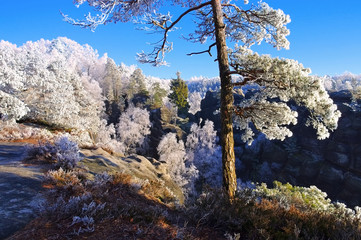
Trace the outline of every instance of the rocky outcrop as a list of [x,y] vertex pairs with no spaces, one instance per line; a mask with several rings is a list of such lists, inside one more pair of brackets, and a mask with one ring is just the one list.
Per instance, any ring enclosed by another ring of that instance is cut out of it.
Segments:
[[171,132],[176,134],[179,139],[185,140],[186,135],[184,131],[178,125],[174,123],[175,121],[178,123],[183,119],[174,119],[174,117],[167,107],[158,108],[150,110],[150,120],[152,125],[151,128],[151,134],[147,137],[149,137],[149,146],[148,150],[147,155],[158,159],[159,158],[157,150],[159,143],[164,135]]
[[[105,172],[111,173],[120,172],[125,173],[130,175],[139,181],[148,181],[150,184],[155,183],[165,189],[169,190],[173,194],[175,199],[182,203],[184,202],[184,197],[181,188],[175,183],[167,172],[166,164],[153,158],[148,158],[138,155],[133,155],[125,157],[109,153],[100,148],[94,150],[86,149],[81,150],[81,155],[82,159],[79,166],[83,166],[87,171],[90,174],[89,178],[93,177],[90,175],[98,174]],[[166,197],[162,195],[162,191],[159,191],[159,198],[162,199]]]
[[[44,173],[52,167],[48,164],[32,163],[28,160],[24,163],[26,147],[24,143],[6,143],[0,142],[0,239],[4,239],[22,228],[35,217],[35,208],[38,202],[42,201],[42,195],[40,194],[43,190],[42,183]],[[133,155],[125,157],[123,155],[111,154],[100,148],[96,149],[81,149],[81,156],[82,160],[77,165],[85,175],[90,179],[94,178],[95,174],[100,174],[104,172],[112,173],[119,172],[125,173],[131,175],[135,183],[142,185],[145,184],[153,185],[158,189],[154,194],[160,201],[171,198],[176,201],[182,204],[184,201],[182,190],[171,178],[167,171],[166,164],[155,159],[138,155]]]
[[[251,147],[245,145],[239,140],[239,133],[235,132],[236,146],[236,156],[240,161],[238,170],[238,176],[245,180],[251,180],[257,182],[264,182],[271,183],[275,180],[283,182],[288,182],[295,185],[306,186],[315,185],[319,188],[327,193],[331,199],[341,201],[346,203],[350,206],[361,205],[361,111],[357,111],[357,106],[361,106],[360,101],[356,107],[351,104],[351,94],[347,91],[342,91],[329,94],[337,105],[342,114],[340,119],[338,128],[332,133],[328,139],[321,141],[317,139],[315,130],[303,125],[307,118],[307,113],[304,109],[299,109],[299,124],[292,128],[294,136],[283,141],[269,141],[260,135]],[[202,110],[200,114],[202,118],[206,118],[219,123],[218,117],[210,114],[216,110],[218,105],[216,93],[207,93],[206,100],[202,102]]]
[[39,166],[27,165],[22,163],[23,158],[23,154],[25,150],[24,144],[20,143],[0,143],[0,239],[3,239],[25,226],[34,216],[34,212],[33,207],[40,198],[38,194],[42,190],[41,181],[43,170],[43,166]]

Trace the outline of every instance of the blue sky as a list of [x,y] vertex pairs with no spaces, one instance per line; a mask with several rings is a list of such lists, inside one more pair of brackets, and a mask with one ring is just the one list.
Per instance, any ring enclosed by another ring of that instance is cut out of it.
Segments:
[[[203,76],[212,77],[218,75],[217,65],[212,58],[207,55],[186,56],[186,53],[208,49],[206,45],[196,45],[181,39],[181,34],[187,31],[192,23],[190,19],[185,19],[181,26],[183,28],[170,34],[170,38],[174,43],[174,50],[166,56],[166,61],[170,63],[171,67],[154,67],[137,63],[135,59],[136,52],[148,51],[152,48],[146,44],[160,39],[158,35],[151,35],[135,29],[135,25],[128,23],[111,24],[98,27],[95,32],[70,25],[63,21],[59,10],[75,18],[81,18],[88,11],[87,7],[76,8],[73,4],[73,0],[18,0],[16,1],[2,1],[0,8],[0,39],[14,43],[19,46],[28,41],[35,41],[42,38],[51,40],[60,36],[64,36],[83,44],[89,44],[102,55],[106,53],[119,64],[122,62],[128,65],[135,64],[142,68],[145,74],[165,78],[175,77],[177,71],[181,71],[183,79],[188,79],[193,76]],[[269,0],[267,2],[272,8],[279,8],[291,16],[291,22],[288,26],[292,33],[288,38],[291,43],[290,50],[284,50],[278,51],[267,45],[256,46],[253,50],[274,56],[295,59],[312,69],[313,74],[320,75],[336,75],[347,71],[357,74],[361,74],[361,0],[340,1],[332,0]],[[174,16],[176,17],[182,10],[176,10]],[[240,5],[244,1],[238,0]]]

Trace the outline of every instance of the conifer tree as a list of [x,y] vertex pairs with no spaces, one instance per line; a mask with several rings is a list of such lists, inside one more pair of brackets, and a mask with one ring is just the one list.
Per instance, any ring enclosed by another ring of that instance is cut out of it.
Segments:
[[134,97],[134,95],[139,94],[144,96],[148,96],[149,95],[149,91],[148,93],[145,83],[145,77],[141,69],[137,68],[132,74],[130,77],[130,83],[129,81],[128,91],[127,96],[128,94],[128,99],[130,99]]
[[[76,21],[64,15],[66,20],[72,24],[87,28],[95,29],[98,25],[113,22],[126,22],[138,17],[138,22],[147,26],[143,29],[162,33],[162,38],[149,54],[143,52],[138,54],[138,60],[142,63],[148,63],[158,66],[167,64],[164,60],[165,54],[172,50],[172,44],[168,40],[170,32],[174,31],[176,26],[185,16],[195,14],[195,31],[189,34],[187,39],[193,42],[205,44],[209,39],[211,42],[206,50],[188,54],[190,55],[207,53],[212,57],[212,49],[216,47],[219,76],[221,80],[221,134],[223,181],[225,190],[231,201],[234,197],[237,184],[236,180],[233,129],[233,117],[235,113],[239,118],[240,128],[245,129],[245,139],[252,136],[250,124],[254,125],[257,130],[264,132],[271,139],[282,139],[290,135],[285,125],[296,123],[295,113],[285,103],[294,97],[298,103],[309,108],[311,117],[307,124],[316,128],[320,137],[327,137],[328,131],[334,130],[337,126],[337,121],[340,115],[332,101],[316,79],[308,76],[309,72],[300,65],[296,64],[287,64],[291,61],[273,61],[263,57],[262,66],[257,65],[258,61],[251,61],[258,57],[237,46],[233,54],[232,65],[230,65],[230,50],[227,45],[226,39],[240,44],[247,49],[264,41],[279,49],[283,48],[288,49],[289,45],[287,38],[289,31],[286,26],[290,21],[290,17],[281,10],[272,9],[267,3],[261,1],[256,4],[249,4],[249,0],[244,0],[243,4],[232,0],[178,0],[172,1],[140,0],[74,0],[79,4],[86,2],[101,14],[94,16],[88,15],[86,21]],[[267,94],[263,94],[240,106],[234,106],[233,95],[233,88],[237,86],[241,88],[249,84],[258,84],[262,90],[264,85],[268,85]],[[165,14],[158,13],[159,8],[168,3],[181,6],[186,9],[178,18],[172,19],[171,13]],[[242,80],[236,83],[232,82],[231,74],[240,75]],[[311,88],[317,97],[307,97]],[[280,99],[281,103],[269,102],[270,98]],[[291,95],[287,95],[287,89],[291,90]],[[239,57],[243,52],[246,58]],[[252,63],[243,67],[248,61]],[[297,87],[292,84],[295,79]],[[272,93],[274,89],[286,91],[276,91]],[[281,128],[281,135],[277,132]],[[298,94],[293,93],[298,90]]]
[[177,77],[176,79],[172,79],[170,86],[171,93],[168,96],[168,97],[172,103],[176,105],[178,108],[178,114],[185,114],[187,113],[189,109],[188,98],[188,87],[186,82],[182,79],[181,80],[180,72],[177,72]]

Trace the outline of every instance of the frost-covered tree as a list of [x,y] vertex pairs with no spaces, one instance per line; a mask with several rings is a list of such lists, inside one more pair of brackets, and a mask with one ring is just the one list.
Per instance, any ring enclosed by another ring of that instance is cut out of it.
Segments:
[[292,109],[287,103],[294,101],[297,105],[306,107],[310,113],[306,124],[316,129],[317,133],[318,139],[324,139],[329,137],[329,130],[336,129],[340,113],[325,89],[320,78],[309,76],[310,70],[305,68],[295,60],[272,58],[268,55],[260,55],[247,48],[237,46],[235,50],[230,51],[230,64],[234,69],[235,73],[240,74],[243,78],[239,81],[234,83],[234,86],[240,87],[251,84],[256,84],[260,89],[251,97],[243,101],[236,107],[235,111],[237,118],[237,126],[241,129],[245,131],[242,137],[244,141],[250,144],[253,140],[254,128],[265,134],[268,139],[278,139],[283,140],[287,137],[292,136],[292,132],[286,126],[297,123],[297,111]]
[[219,145],[217,145],[217,135],[214,129],[214,125],[212,121],[206,120],[203,126],[195,124],[195,123],[191,125],[190,133],[187,137],[186,146],[187,157],[188,161],[192,162],[199,171],[199,178],[201,184],[206,183],[212,186],[220,186],[222,183],[222,162],[221,149]]
[[150,93],[147,90],[145,83],[145,77],[143,74],[141,69],[137,68],[132,74],[130,77],[129,82],[129,84],[127,88],[127,95],[128,99],[132,99],[134,96],[134,95],[138,94],[146,96]]
[[159,108],[163,106],[164,99],[167,95],[167,93],[166,89],[162,88],[159,82],[157,82],[153,84],[153,85],[150,92],[150,96],[148,100],[148,104],[154,109]]
[[145,109],[138,108],[138,107],[131,106],[120,116],[119,123],[117,126],[117,134],[119,142],[123,145],[121,151],[127,154],[139,152],[146,150],[147,144],[147,137],[150,133],[150,129],[151,125],[149,117],[149,112]]
[[[18,103],[19,108],[19,113],[16,118],[24,114],[24,108],[19,105],[24,104],[29,110],[24,117],[30,119],[67,127],[88,130],[93,133],[97,131],[100,123],[100,115],[103,110],[103,101],[98,81],[103,76],[104,72],[105,63],[103,58],[99,58],[97,54],[93,49],[86,45],[83,46],[73,41],[66,38],[59,38],[51,41],[47,40],[41,40],[34,42],[28,42],[19,47],[4,41],[0,41],[0,91],[10,95],[20,101],[13,101],[13,104]],[[1,105],[5,104],[2,97]]]
[[157,148],[159,156],[160,156],[159,160],[166,162],[167,166],[168,172],[172,178],[178,185],[182,187],[186,195],[190,194],[194,191],[193,187],[194,181],[198,175],[198,171],[194,165],[190,162],[186,163],[186,153],[182,139],[178,141],[175,133],[167,133],[162,139],[159,144]]
[[206,93],[209,91],[217,92],[220,91],[220,81],[219,77],[208,78],[200,76],[201,77],[193,77],[188,81],[187,82],[188,88],[190,93],[197,92],[199,92],[202,98],[205,97]]
[[0,43],[0,114],[0,118],[4,119],[13,120],[17,120],[21,118],[27,114],[30,110],[17,94],[23,90],[25,86],[24,79],[24,73],[20,71],[19,66],[21,66],[21,50],[15,45],[5,41],[1,40]]
[[193,92],[191,93],[190,93],[188,98],[189,106],[189,111],[191,114],[195,114],[199,111],[201,110],[201,105],[202,97],[200,93],[198,92]]
[[122,75],[120,70],[116,64],[115,63],[113,59],[109,58],[107,60],[104,78],[101,81],[101,86],[103,91],[103,95],[109,100],[107,101],[113,102],[111,101],[119,102],[121,98],[122,82]]
[[349,72],[345,72],[345,73],[339,75],[331,76],[325,76],[323,79],[325,87],[328,91],[335,91],[348,90],[352,91],[356,88],[357,90],[357,86],[361,86],[361,74],[357,75]]
[[29,110],[23,102],[17,98],[12,95],[11,95],[0,90],[0,119],[7,120],[18,120],[24,116],[26,115]]
[[[170,32],[174,30],[179,22],[187,15],[193,14],[196,26],[194,32],[189,34],[188,40],[198,43],[205,43],[210,40],[207,50],[191,53],[189,55],[208,53],[212,56],[212,49],[216,46],[221,86],[221,136],[223,171],[223,183],[230,200],[233,199],[236,188],[235,160],[233,130],[233,113],[237,113],[244,123],[241,127],[246,129],[245,139],[252,137],[251,129],[244,126],[253,121],[260,131],[265,131],[269,137],[283,139],[289,132],[282,126],[294,122],[295,113],[283,104],[270,101],[257,101],[257,106],[251,102],[249,106],[233,107],[233,84],[231,76],[233,73],[242,75],[244,80],[240,85],[248,84],[250,78],[258,79],[260,72],[252,72],[238,71],[242,65],[233,61],[231,70],[229,62],[230,55],[226,40],[240,43],[247,48],[265,41],[278,49],[289,48],[289,43],[286,37],[290,34],[286,26],[290,21],[290,17],[281,10],[272,9],[267,3],[261,1],[256,4],[249,4],[249,0],[244,0],[242,3],[230,0],[225,1],[219,0],[204,1],[200,0],[189,0],[163,1],[145,0],[139,1],[133,0],[129,1],[109,0],[75,0],[77,4],[87,3],[101,14],[94,16],[88,15],[85,21],[76,21],[66,16],[67,21],[80,26],[95,29],[98,25],[113,22],[127,22],[139,16],[138,22],[145,25],[144,29],[162,33],[162,38],[155,46],[151,53],[138,53],[138,60],[143,63],[150,63],[154,65],[165,65],[164,57],[166,53],[172,50],[172,43],[168,42]],[[302,96],[310,100],[316,100],[318,96],[323,99],[324,107],[332,107],[316,114],[312,112],[309,124],[318,129],[319,136],[326,136],[325,129],[330,126],[331,130],[335,127],[333,118],[322,119],[325,115],[315,116],[319,113],[330,113],[334,110],[322,88],[316,97],[307,98],[306,94],[299,93],[299,102]],[[187,9],[174,20],[170,14],[160,14],[158,9],[168,3],[181,6]],[[279,79],[278,72],[268,69],[272,73],[266,80],[271,83],[275,80],[274,88],[279,89],[288,88],[293,85],[276,84]],[[290,69],[297,70],[291,66],[284,64],[278,69],[283,77],[287,77],[280,82],[288,80],[292,82],[297,74],[282,74],[284,68],[287,73]],[[312,78],[302,78],[316,88],[321,86]],[[253,115],[243,115],[240,109],[255,109],[248,114],[259,114],[262,116]],[[270,114],[270,121],[261,122],[256,120],[265,119],[264,115]],[[276,134],[276,130],[281,130],[281,134]]]
[[107,120],[103,119],[96,135],[95,136],[95,142],[97,146],[97,147],[101,147],[109,150],[113,152],[121,151],[124,147],[124,145],[118,141],[117,142],[116,134],[116,130],[114,126],[114,124],[111,124],[107,125]]

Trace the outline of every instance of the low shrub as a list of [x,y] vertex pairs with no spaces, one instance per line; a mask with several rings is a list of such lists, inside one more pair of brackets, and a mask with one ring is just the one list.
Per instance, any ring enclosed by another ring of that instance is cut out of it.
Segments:
[[338,239],[361,239],[361,208],[356,207],[354,211],[348,208],[343,204],[337,203],[332,203],[326,198],[326,194],[315,187],[306,188],[300,187],[294,187],[289,184],[283,184],[276,182],[274,189],[268,189],[265,185],[257,186],[255,190],[247,189],[240,189],[237,193],[234,202],[230,203],[223,192],[219,190],[207,189],[205,191],[196,202],[186,210],[193,220],[199,226],[205,226],[218,229],[224,233],[229,238],[233,236],[242,239]]
[[54,145],[49,142],[41,143],[41,141],[38,145],[32,146],[27,146],[26,153],[28,160],[33,161],[40,163],[44,163],[53,164],[57,168],[62,168],[68,170],[75,168],[77,164],[81,159],[79,154],[79,150],[78,145],[74,142],[69,140],[67,136],[63,136],[54,141]]

